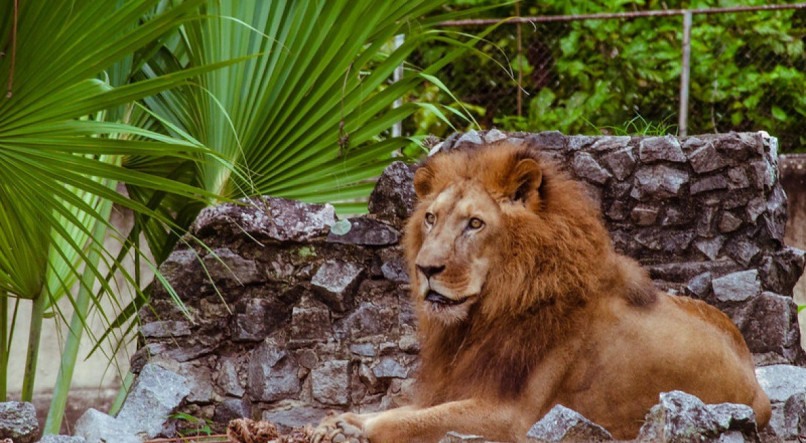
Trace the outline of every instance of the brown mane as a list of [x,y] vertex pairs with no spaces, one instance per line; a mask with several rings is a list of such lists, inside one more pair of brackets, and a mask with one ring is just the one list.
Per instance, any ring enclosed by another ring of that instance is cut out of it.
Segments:
[[[601,221],[599,212],[580,185],[532,150],[504,143],[435,155],[422,164],[429,183],[414,183],[429,191],[410,219],[404,240],[411,276],[416,272],[412,264],[423,242],[420,224],[427,201],[456,180],[474,178],[482,182],[492,197],[507,204],[507,196],[519,185],[513,171],[520,160],[530,157],[540,165],[542,177],[534,195],[521,206],[505,211],[503,239],[483,289],[480,303],[472,307],[467,321],[448,326],[419,314],[422,364],[418,380],[420,404],[428,405],[480,394],[514,398],[522,392],[534,367],[549,349],[559,344],[576,326],[575,312],[586,305],[589,294],[601,293],[603,288],[612,284],[613,268],[619,266],[608,235]],[[639,270],[633,291],[623,295],[636,305],[650,304],[656,293],[645,274]],[[423,300],[414,300],[419,307]]]

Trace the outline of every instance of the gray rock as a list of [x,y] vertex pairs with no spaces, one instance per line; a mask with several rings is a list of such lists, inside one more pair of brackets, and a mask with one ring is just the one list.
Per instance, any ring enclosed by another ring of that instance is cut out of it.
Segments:
[[759,274],[757,270],[749,270],[745,271],[732,273],[712,280],[712,284],[715,297],[721,301],[741,301],[756,296],[761,293],[761,284],[759,278]]
[[772,189],[773,191],[768,198],[767,205],[767,211],[762,217],[765,227],[771,238],[776,239],[779,243],[783,243],[786,220],[786,196],[780,184]]
[[703,237],[712,237],[714,234],[714,220],[717,213],[717,209],[711,206],[707,206],[698,211],[702,214],[698,218],[695,230],[698,236]]
[[669,254],[680,254],[688,248],[694,237],[694,233],[687,231],[672,231],[656,229],[646,229],[638,232],[634,237],[636,242],[650,250],[663,252]]
[[738,229],[742,224],[742,220],[731,213],[726,211],[722,215],[719,221],[718,228],[721,233],[729,233],[734,231]]
[[32,403],[24,402],[11,401],[0,403],[0,439],[7,438],[11,438],[14,443],[33,443],[39,435],[39,428],[35,408]]
[[360,277],[363,272],[363,268],[353,263],[340,260],[328,260],[320,266],[311,281],[312,286],[325,302],[333,309],[339,312],[344,312],[352,302],[352,291],[360,282]]
[[593,151],[609,151],[621,148],[627,147],[630,141],[630,136],[603,136],[601,137],[596,137],[596,141],[591,145],[590,150]]
[[334,208],[328,204],[323,205],[302,203],[302,202],[272,197],[262,197],[254,199],[242,199],[239,204],[227,203],[203,209],[191,227],[191,232],[201,238],[218,235],[220,231],[232,233],[237,236],[247,235],[258,238],[266,238],[278,241],[286,241],[301,242],[325,235],[329,232],[329,227],[336,221]]
[[170,414],[190,392],[190,386],[187,378],[175,372],[153,363],[148,363],[142,369],[130,391],[116,419],[119,425],[137,435],[144,435],[151,439],[159,434],[165,422]]
[[772,187],[776,180],[776,173],[774,168],[766,160],[757,160],[750,163],[751,171],[751,178],[753,181],[755,187],[766,190]]
[[391,223],[399,228],[410,215],[416,199],[413,187],[413,175],[412,168],[404,163],[397,161],[388,166],[383,172],[369,198],[368,207],[369,212],[378,218]]
[[661,226],[677,226],[688,225],[693,220],[696,215],[693,211],[684,210],[670,205],[667,209],[661,221]]
[[282,409],[269,410],[262,413],[262,420],[274,423],[281,432],[288,432],[293,428],[299,428],[309,424],[314,425],[318,424],[327,414],[328,410],[304,406],[294,405],[292,406],[286,406]]
[[528,145],[541,149],[558,150],[565,149],[566,143],[566,137],[558,131],[546,131],[527,136],[525,140]]
[[366,217],[349,218],[350,224],[350,229],[342,235],[336,234],[333,230],[328,234],[327,241],[333,243],[350,244],[368,246],[385,246],[397,244],[400,238],[400,234],[397,230],[386,224]]
[[755,223],[759,216],[763,214],[766,210],[766,200],[762,197],[757,197],[750,200],[746,206],[746,212],[748,216],[751,223]]
[[626,219],[630,210],[628,204],[621,200],[615,200],[605,214],[609,220],[621,221]]
[[712,289],[712,276],[710,272],[705,272],[694,277],[686,284],[686,289],[689,293],[694,295],[698,298],[703,299],[707,297]]
[[397,311],[392,307],[381,303],[375,304],[366,302],[362,304],[344,320],[344,327],[353,340],[376,335],[391,335],[398,327]]
[[311,370],[318,366],[319,362],[319,358],[316,352],[311,349],[307,349],[303,348],[295,352],[295,357],[297,361],[300,366],[306,369]]
[[756,376],[761,386],[768,396],[771,402],[776,403],[785,402],[791,397],[795,395],[806,393],[806,368],[789,365],[773,365],[755,368]]
[[803,273],[806,262],[806,252],[800,249],[788,247],[785,247],[770,257],[765,257],[760,267],[763,282],[765,286],[774,292],[781,294],[792,294],[794,287]]
[[205,365],[197,363],[182,363],[180,366],[180,374],[186,377],[190,393],[185,397],[188,402],[200,404],[206,404],[212,402],[215,397],[213,383],[213,376],[209,367]]
[[642,138],[639,147],[639,158],[646,163],[651,163],[660,161],[681,162],[685,162],[686,158],[676,137],[669,135],[661,137],[650,137]]
[[299,366],[292,356],[285,350],[285,343],[276,338],[268,338],[254,350],[249,361],[247,387],[252,398],[259,401],[271,402],[294,397],[301,391],[301,385],[298,375]]
[[461,135],[455,144],[458,145],[465,143],[476,144],[483,144],[484,140],[481,137],[478,132],[474,130],[470,130]]
[[190,336],[191,332],[191,326],[189,322],[183,321],[166,320],[164,321],[155,321],[142,324],[140,328],[140,334],[147,338],[164,338]]
[[271,314],[274,309],[270,300],[258,298],[253,298],[246,300],[241,300],[232,318],[232,331],[231,336],[234,342],[256,342],[264,340],[269,334],[274,329],[279,325],[271,321]]
[[744,133],[730,133],[721,135],[716,139],[715,144],[718,151],[722,153],[727,157],[737,161],[743,161],[750,157],[757,157],[763,154],[763,146],[760,139],[752,135]]
[[568,149],[571,151],[575,151],[580,149],[584,147],[592,145],[598,139],[597,137],[580,135],[574,135],[567,138]]
[[635,174],[633,189],[630,195],[635,198],[641,201],[645,201],[654,198],[665,198],[679,196],[681,187],[689,181],[689,176],[687,172],[660,164],[661,165],[657,165],[641,167]]
[[225,282],[230,281],[237,284],[244,285],[252,284],[264,280],[254,260],[248,260],[233,252],[228,248],[213,249],[212,253],[204,257],[204,263],[210,276],[214,281],[221,282]]
[[319,367],[311,371],[311,385],[312,395],[315,400],[326,405],[347,405],[349,401],[350,372],[349,367],[351,363],[347,360],[335,360],[325,362]]
[[380,379],[387,378],[406,378],[408,375],[408,370],[392,357],[383,357],[379,362],[372,367],[372,371],[374,376]]
[[172,283],[172,285],[194,279],[201,270],[200,262],[200,258],[194,250],[186,249],[174,250],[170,254],[160,266],[159,270],[166,280]]
[[747,188],[750,184],[746,171],[741,167],[731,168],[728,172],[729,184],[729,189],[742,189]]
[[497,129],[493,128],[485,133],[483,137],[486,143],[493,143],[507,138],[506,134]]
[[694,242],[695,247],[707,257],[712,260],[714,260],[718,257],[723,245],[725,241],[725,238],[721,236],[718,236],[713,238],[707,239],[699,239]]
[[228,398],[219,403],[216,407],[214,412],[213,421],[219,423],[227,423],[234,419],[243,418],[251,418],[251,405],[246,400],[238,398],[239,399]]
[[368,357],[373,357],[377,355],[377,352],[374,345],[371,343],[355,343],[350,345],[350,351],[354,354],[361,356]]
[[219,367],[216,380],[217,385],[223,389],[226,394],[238,397],[242,397],[245,392],[245,390],[240,380],[238,370],[239,366],[238,359],[234,357],[224,357],[219,360]]
[[650,226],[655,224],[659,213],[659,209],[657,206],[642,204],[638,204],[633,209],[630,215],[633,222],[640,226]]
[[729,241],[725,249],[728,255],[742,265],[748,267],[755,258],[761,253],[761,249],[752,242],[744,238],[740,238]]
[[689,162],[696,173],[701,174],[718,170],[727,166],[727,162],[725,160],[716,150],[713,143],[708,142],[696,149],[688,155]]
[[136,433],[127,427],[127,423],[110,416],[94,409],[90,408],[77,421],[75,427],[75,435],[84,439],[88,443],[142,443],[142,439],[134,434]]
[[[732,432],[738,432],[751,441],[758,441],[753,411],[749,406],[732,404],[706,405],[696,397],[680,391],[673,391],[660,394],[660,403],[652,407],[646,418],[646,422],[642,426],[637,440],[643,442],[663,442],[728,441],[737,436]],[[729,433],[725,440],[720,440],[720,434]]]
[[208,354],[214,350],[212,346],[202,344],[192,345],[181,345],[174,341],[167,343],[148,343],[145,347],[140,349],[147,355],[156,355],[180,362],[184,362],[192,360],[204,355]]
[[799,340],[798,329],[796,325],[796,306],[791,298],[768,292],[762,292],[732,316],[733,320],[737,325],[742,333],[751,351],[757,355],[753,357],[760,363],[787,363],[801,361],[803,354],[802,350],[797,344]]
[[786,402],[783,409],[784,413],[784,430],[776,431],[779,436],[792,439],[806,434],[806,393],[799,393],[790,397]]
[[527,433],[527,441],[535,443],[569,442],[597,442],[614,440],[609,432],[599,425],[592,422],[577,412],[558,404],[553,408],[540,420],[531,427]]
[[298,306],[295,306],[292,311],[291,326],[291,332],[290,337],[292,341],[299,342],[310,343],[326,341],[331,334],[331,327],[330,312],[325,305],[308,297],[304,297]]
[[705,192],[717,190],[723,190],[728,188],[729,184],[726,178],[720,174],[699,179],[692,183],[690,187],[690,191],[691,195],[696,195]]
[[409,283],[410,279],[404,262],[402,257],[397,256],[383,263],[381,267],[381,271],[384,278],[390,281],[398,283]]
[[724,275],[730,273],[739,271],[740,267],[732,260],[727,258],[721,258],[711,261],[692,261],[665,263],[656,265],[645,265],[650,272],[652,278],[667,281],[685,283],[696,276],[709,271],[713,275]]
[[577,177],[583,179],[600,184],[604,184],[612,175],[605,169],[589,154],[585,152],[580,152],[575,155],[572,163],[572,167]]
[[44,435],[38,443],[87,443],[86,439],[80,436],[56,435]]
[[635,167],[636,161],[631,148],[630,147],[622,149],[606,154],[602,157],[602,161],[610,170],[617,179],[621,181],[628,177],[633,171]]

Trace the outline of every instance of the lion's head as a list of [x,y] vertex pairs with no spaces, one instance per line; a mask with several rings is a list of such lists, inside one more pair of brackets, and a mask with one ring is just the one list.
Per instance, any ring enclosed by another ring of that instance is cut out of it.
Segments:
[[[510,397],[519,395],[543,352],[572,333],[580,316],[574,315],[591,301],[592,296],[617,289],[633,305],[648,305],[656,295],[647,273],[630,260],[615,253],[598,209],[580,182],[572,179],[532,148],[507,141],[497,143],[437,153],[426,160],[414,175],[414,186],[419,202],[407,223],[404,244],[419,321],[418,329],[421,340],[421,367],[418,379],[420,404],[431,404],[466,397],[472,392],[487,391]],[[473,384],[472,390],[456,379]]]
[[[607,256],[601,253],[611,245],[594,208],[582,188],[529,148],[503,142],[482,147],[439,153],[428,159],[414,174],[414,187],[420,202],[406,225],[406,249],[415,297],[423,315],[447,325],[463,321],[472,312],[494,315],[504,312],[522,312],[549,295],[561,293],[563,287],[572,287],[579,298],[579,289],[589,285],[594,257]],[[577,258],[563,262],[563,257],[573,256]]]

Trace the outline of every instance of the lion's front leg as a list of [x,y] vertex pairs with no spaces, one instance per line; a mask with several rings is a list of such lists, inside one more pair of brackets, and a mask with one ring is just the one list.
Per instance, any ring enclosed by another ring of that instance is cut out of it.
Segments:
[[394,409],[376,414],[363,420],[363,434],[373,443],[383,443],[436,442],[449,432],[454,431],[464,434],[479,435],[491,440],[502,441],[517,441],[525,439],[526,430],[518,418],[517,409],[513,405],[482,401],[477,399],[469,399],[444,403],[432,407],[422,408],[407,407]]

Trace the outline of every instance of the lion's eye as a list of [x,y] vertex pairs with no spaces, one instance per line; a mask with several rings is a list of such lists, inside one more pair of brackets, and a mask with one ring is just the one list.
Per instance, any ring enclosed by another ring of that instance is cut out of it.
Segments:
[[479,229],[484,226],[484,222],[483,221],[475,217],[470,219],[468,223],[468,227],[475,230]]
[[431,214],[430,212],[425,214],[425,221],[428,225],[432,225],[434,224],[436,220],[436,216],[432,213]]

